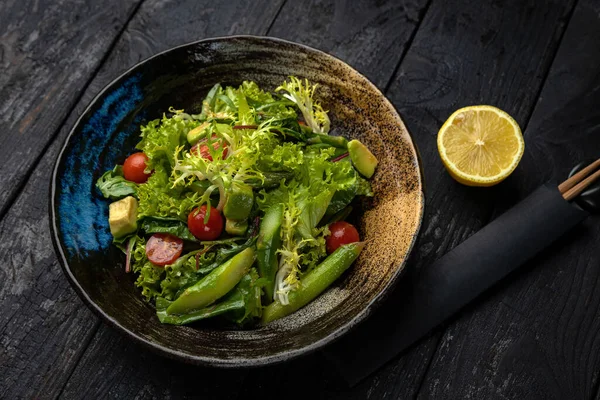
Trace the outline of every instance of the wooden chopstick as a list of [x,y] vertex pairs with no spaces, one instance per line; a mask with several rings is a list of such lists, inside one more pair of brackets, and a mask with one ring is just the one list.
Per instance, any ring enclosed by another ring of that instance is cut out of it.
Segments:
[[[576,185],[583,179],[595,170],[600,168],[600,158],[571,177],[559,185],[558,188],[561,193],[566,199],[565,194]],[[582,192],[580,191],[578,194]]]
[[563,198],[568,201],[570,201],[576,197],[580,194],[589,186],[593,183],[600,178],[600,169],[593,174],[576,185],[565,193],[563,194]]

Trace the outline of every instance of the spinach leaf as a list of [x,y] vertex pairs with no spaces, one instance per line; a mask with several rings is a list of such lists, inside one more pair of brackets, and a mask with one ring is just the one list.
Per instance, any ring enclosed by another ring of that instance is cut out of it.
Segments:
[[114,169],[106,172],[96,181],[96,186],[105,198],[113,200],[117,200],[129,196],[137,196],[137,184],[126,180],[123,175],[122,166],[117,164]]
[[243,307],[231,310],[223,316],[241,326],[253,321],[257,317],[261,317],[262,313],[262,302],[261,304],[262,289],[266,281],[265,279],[259,277],[257,270],[255,268],[251,268],[248,274],[244,276],[234,290],[241,295],[243,302]]
[[340,221],[345,221],[348,216],[349,216],[353,209],[354,208],[350,205],[338,212],[330,216],[325,216],[321,222],[319,223],[319,227],[321,227]]
[[153,217],[149,217],[147,216],[142,219],[139,227],[147,233],[167,233],[188,241],[198,242],[197,240],[192,234],[185,223],[175,218]]
[[[137,235],[136,232],[127,235],[123,237],[115,238],[114,237],[112,243],[118,248],[126,254],[130,243],[130,239],[136,239]],[[135,245],[136,241],[137,240],[133,240],[132,245]],[[132,248],[129,249],[132,250]]]
[[328,217],[332,216],[342,210],[348,205],[349,205],[354,198],[356,194],[356,187],[353,185],[352,187],[344,190],[338,191],[334,194],[328,207],[325,213],[325,216]]

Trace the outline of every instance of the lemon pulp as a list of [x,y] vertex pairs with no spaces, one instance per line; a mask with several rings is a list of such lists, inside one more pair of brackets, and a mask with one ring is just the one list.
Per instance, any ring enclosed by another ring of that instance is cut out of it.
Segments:
[[519,163],[524,151],[524,140],[520,129],[516,121],[505,112],[495,107],[489,106],[471,106],[460,109],[453,113],[440,129],[437,142],[440,155],[445,166],[449,172],[457,181],[470,186],[489,186],[499,183],[511,174]]

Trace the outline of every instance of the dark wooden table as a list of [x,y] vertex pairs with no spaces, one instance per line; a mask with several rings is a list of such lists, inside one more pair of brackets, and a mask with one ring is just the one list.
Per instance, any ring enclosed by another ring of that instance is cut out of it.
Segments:
[[[269,0],[220,1],[116,0],[1,0],[0,13],[0,398],[212,398],[393,399],[400,398],[599,399],[600,345],[600,262],[598,217],[592,218],[416,345],[351,390],[335,388],[324,376],[318,357],[311,356],[282,365],[249,370],[217,370],[185,365],[147,352],[105,325],[83,305],[63,275],[51,244],[48,220],[48,191],[51,169],[66,135],[85,106],[103,86],[133,64],[169,47],[198,39],[235,34],[270,35],[304,43],[336,55],[368,76],[399,109],[421,152],[426,183],[427,215],[409,266],[414,272],[426,267],[545,181],[562,179],[577,161],[600,154],[600,4],[598,0],[507,1],[499,0],[315,1]],[[475,104],[493,104],[511,113],[522,127],[527,147],[520,166],[506,182],[489,189],[461,187],[446,174],[437,154],[435,139],[441,123],[458,107]]]

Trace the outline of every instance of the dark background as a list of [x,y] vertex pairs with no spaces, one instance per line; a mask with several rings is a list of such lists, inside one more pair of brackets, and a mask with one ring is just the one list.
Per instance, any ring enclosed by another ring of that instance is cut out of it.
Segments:
[[[336,55],[369,77],[397,107],[420,149],[425,171],[427,211],[421,234],[408,266],[414,274],[454,247],[545,181],[563,179],[574,164],[587,157],[598,157],[600,141],[600,0],[510,1],[492,0],[324,1],[66,0],[56,1],[2,0],[0,7],[0,398],[201,398],[355,399],[438,398],[509,399],[599,399],[600,343],[600,291],[596,287],[600,279],[599,226],[595,216],[454,317],[446,324],[351,390],[336,388],[326,377],[320,358],[311,356],[282,365],[250,370],[217,370],[185,365],[150,353],[107,327],[83,305],[63,276],[51,244],[47,212],[50,172],[67,132],[87,104],[103,86],[133,64],[170,47],[203,38],[235,34],[269,35],[304,43]],[[476,104],[491,104],[508,111],[521,125],[527,145],[522,162],[510,178],[498,186],[485,189],[460,186],[447,175],[438,157],[435,141],[439,127],[456,108]],[[392,296],[385,308],[393,319],[394,303],[400,296]]]

